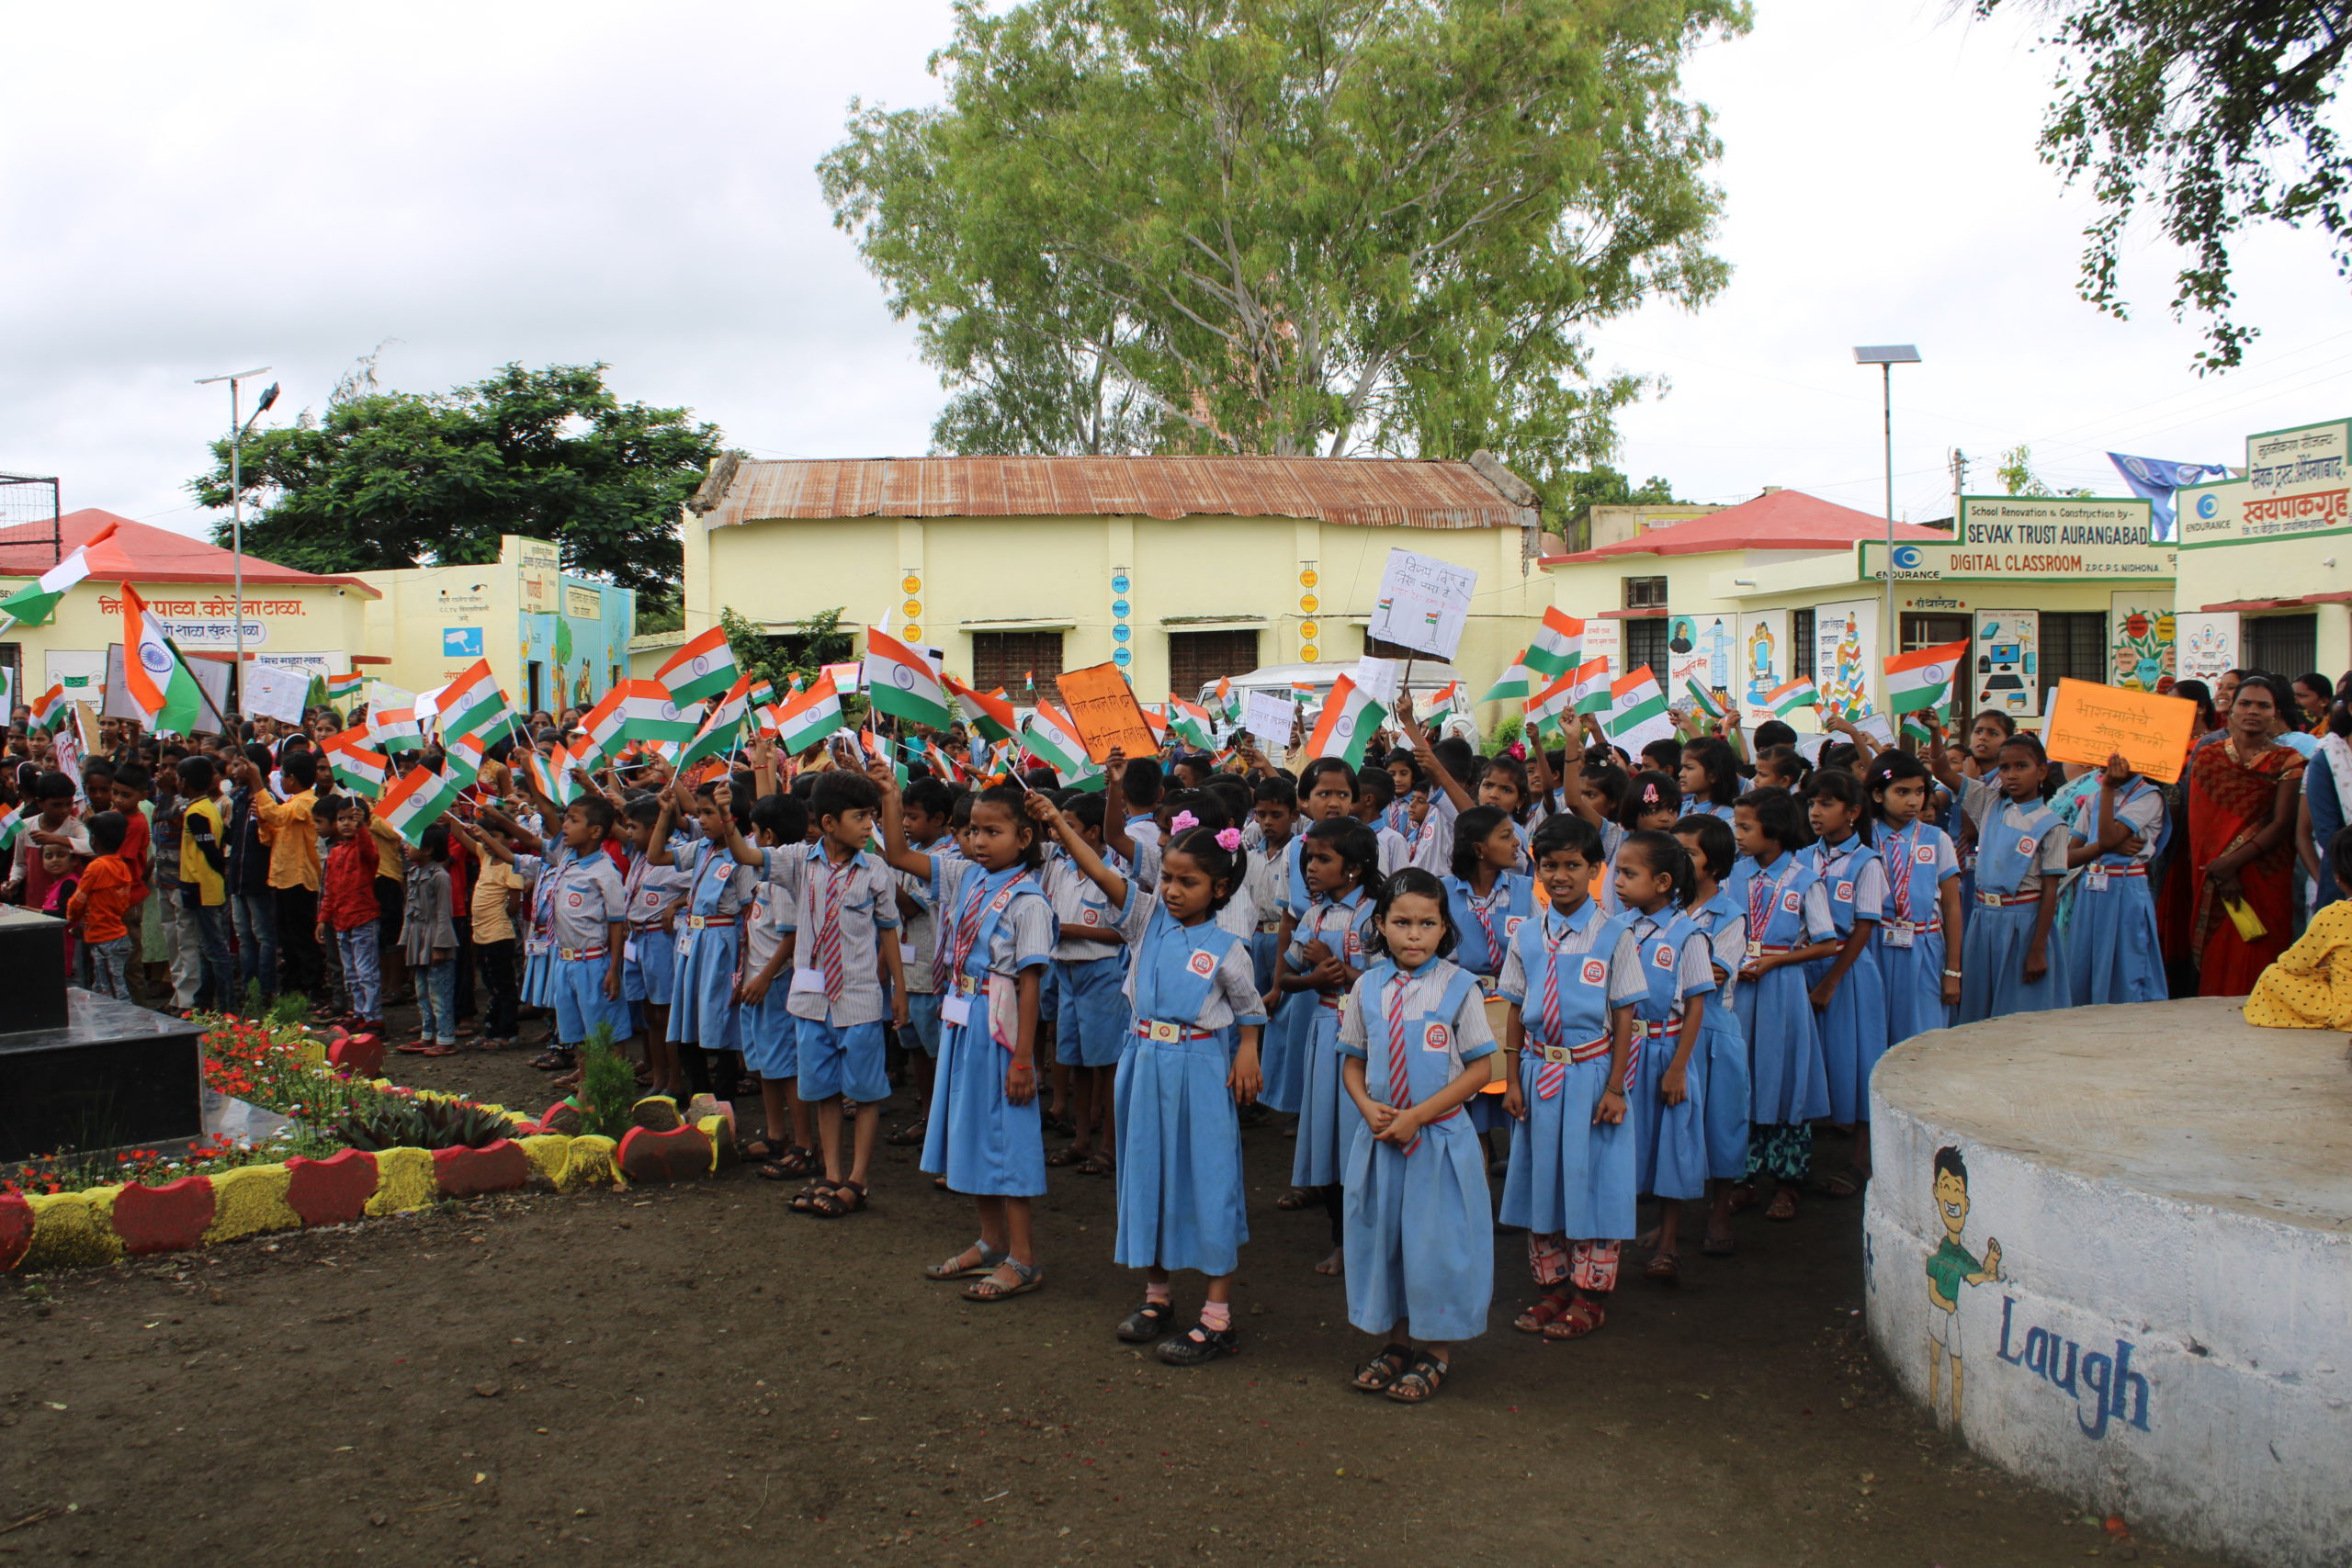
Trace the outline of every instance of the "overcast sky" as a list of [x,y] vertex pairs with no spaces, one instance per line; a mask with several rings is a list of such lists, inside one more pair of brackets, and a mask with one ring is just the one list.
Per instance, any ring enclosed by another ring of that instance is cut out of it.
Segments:
[[[387,385],[437,390],[506,363],[608,361],[621,396],[691,406],[758,457],[919,454],[943,394],[820,202],[812,165],[837,139],[851,95],[905,106],[933,95],[924,58],[950,34],[948,6],[930,0],[673,6],[465,4],[20,8],[12,17],[8,130],[0,144],[0,468],[62,476],[66,507],[100,506],[191,533],[207,525],[182,488],[226,423],[225,392],[194,378],[268,363],[286,388],[276,419],[322,403],[337,377],[379,342]],[[2075,298],[2084,198],[2063,191],[2031,150],[2052,67],[2017,27],[1955,20],[1956,0],[1759,0],[1754,33],[1701,53],[1689,87],[1720,113],[1731,288],[1700,314],[1654,309],[1598,330],[1602,365],[1668,377],[1671,389],[1628,416],[1621,466],[1694,499],[1735,501],[1778,483],[1876,511],[1882,489],[1876,374],[1851,366],[1852,344],[1916,341],[1927,362],[1896,372],[1896,508],[1915,519],[1947,514],[1949,447],[1983,458],[2024,441],[2053,481],[2120,490],[2102,451],[2239,462],[2245,432],[2351,412],[2352,301],[2314,238],[2271,232],[2239,247],[2244,315],[2266,330],[2243,370],[2201,381],[2188,369],[2198,333],[2167,319],[2171,256],[2143,248],[2125,274],[2138,313],[2117,323]]]

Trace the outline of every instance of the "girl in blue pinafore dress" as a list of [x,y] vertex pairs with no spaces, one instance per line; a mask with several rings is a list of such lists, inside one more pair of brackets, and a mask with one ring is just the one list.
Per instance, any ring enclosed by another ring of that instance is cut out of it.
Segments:
[[1718,736],[1702,736],[1690,740],[1683,749],[1678,776],[1685,814],[1713,816],[1730,827],[1736,800],[1743,792],[1737,757],[1727,741]]
[[1499,1212],[1502,1224],[1525,1228],[1531,1273],[1542,1295],[1513,1321],[1519,1330],[1558,1339],[1581,1337],[1603,1325],[1623,1241],[1635,1234],[1636,1151],[1625,1099],[1637,1066],[1634,1009],[1648,992],[1625,921],[1604,913],[1587,890],[1601,859],[1599,833],[1583,818],[1563,815],[1546,820],[1532,842],[1538,873],[1552,898],[1546,914],[1523,925],[1507,957],[1500,992],[1513,1009],[1507,1032],[1508,1111],[1523,1124],[1513,1139]]
[[1304,842],[1305,882],[1313,897],[1295,927],[1280,981],[1284,989],[1316,1003],[1301,1047],[1304,1059],[1299,1115],[1293,1157],[1292,1182],[1298,1189],[1321,1189],[1335,1249],[1317,1269],[1327,1275],[1341,1271],[1341,1164],[1350,1119],[1337,1041],[1345,996],[1362,974],[1373,917],[1383,880],[1377,867],[1378,843],[1369,829],[1349,818],[1334,818],[1315,824]]
[[[1265,994],[1272,1001],[1261,1052],[1265,1083],[1261,1100],[1272,1111],[1295,1115],[1299,1111],[1304,1093],[1306,1034],[1311,1027],[1317,1002],[1311,994],[1280,988],[1286,931],[1303,916],[1311,899],[1306,889],[1303,869],[1304,833],[1293,832],[1275,858],[1267,879],[1275,892],[1278,922],[1264,976]],[[1279,1201],[1282,1206],[1298,1208],[1312,1201],[1311,1196]]]
[[1887,998],[1889,1046],[1947,1025],[1961,986],[1951,960],[1953,934],[1961,921],[1961,871],[1953,839],[1924,817],[1931,778],[1925,765],[1909,753],[1890,750],[1874,757],[1864,783],[1875,822],[1872,837],[1887,885],[1886,901],[1876,936],[1876,953]]
[[868,768],[881,792],[885,858],[894,869],[927,878],[937,914],[944,983],[939,1051],[920,1168],[975,1200],[981,1236],[963,1251],[923,1271],[933,1280],[971,1280],[962,1295],[975,1302],[997,1302],[1035,1290],[1044,1283],[1031,1233],[1031,1200],[1047,1190],[1036,1053],[1038,1000],[1059,931],[1040,875],[1043,856],[1027,802],[1046,802],[1013,785],[992,786],[977,794],[963,837],[963,858],[911,851],[905,838],[898,786],[887,765]]
[[2041,796],[2048,765],[2040,742],[2020,733],[2001,743],[1998,773],[1991,780],[1959,781],[1946,764],[1938,776],[1958,790],[1978,846],[1974,906],[1968,910],[1962,948],[1962,992],[1954,1021],[1962,1024],[2018,1012],[2056,1010],[2070,1004],[2064,949],[2053,933],[2056,894],[2064,874],[2070,834]]
[[[685,901],[676,919],[676,951],[668,1039],[712,1053],[741,1050],[741,1031],[734,994],[743,912],[751,902],[759,879],[758,868],[741,863],[730,846],[725,816],[732,810],[716,804],[716,782],[697,787],[695,799],[704,833],[681,863],[687,874]],[[673,847],[666,821],[658,823],[647,856],[654,866],[673,863]]]
[[[2164,831],[2165,804],[2160,790],[2118,760],[2111,762],[2075,829],[2071,859],[2083,868],[2075,874],[2072,905],[2063,940],[2072,1004],[2075,1006],[2162,1000],[2168,998],[2154,905],[2146,870]],[[2121,847],[2132,837],[2140,841],[2136,851]]]
[[1346,1277],[1350,1322],[1384,1338],[1383,1349],[1351,1380],[1355,1387],[1405,1403],[1422,1403],[1439,1392],[1450,1372],[1449,1345],[1485,1332],[1494,1278],[1491,1207],[1483,1149],[1462,1107],[1492,1076],[1493,1042],[1476,977],[1443,956],[1454,941],[1442,884],[1423,868],[1407,867],[1386,883],[1378,904],[1380,956],[1349,995],[1339,1036],[1351,1118],[1343,1166]]
[[1825,772],[1816,777],[1809,808],[1818,841],[1804,852],[1828,903],[1839,945],[1835,956],[1809,963],[1805,973],[1815,1000],[1832,1122],[1858,1127],[1852,1164],[1825,1185],[1831,1196],[1847,1197],[1858,1192],[1869,1171],[1869,1077],[1888,1046],[1889,1012],[1883,973],[1877,961],[1876,940],[1887,897],[1884,863],[1866,839],[1868,820],[1861,784],[1849,772]]
[[[1475,975],[1484,998],[1493,1000],[1510,940],[1536,909],[1532,878],[1519,869],[1523,858],[1516,825],[1500,808],[1480,806],[1463,812],[1456,820],[1451,874],[1442,878],[1450,916],[1460,940],[1450,959]],[[1481,1138],[1511,1123],[1502,1108],[1504,1084],[1497,1083],[1472,1099],[1467,1111]],[[1490,1030],[1498,1009],[1489,1006]]]
[[1131,1043],[1118,1064],[1115,1083],[1117,1263],[1147,1270],[1146,1299],[1116,1329],[1122,1341],[1142,1344],[1159,1337],[1172,1325],[1171,1271],[1193,1269],[1210,1277],[1199,1324],[1157,1351],[1163,1363],[1194,1367],[1238,1351],[1231,1305],[1231,1278],[1247,1235],[1238,1111],[1260,1089],[1258,1040],[1265,1020],[1247,940],[1216,919],[1248,872],[1238,829],[1193,827],[1168,844],[1156,896],[1105,865],[1058,812],[1046,818],[1077,867],[1119,908],[1118,928],[1129,949],[1125,997],[1132,1010]]
[[[1731,824],[1718,818],[1693,815],[1678,823],[1674,834],[1692,858],[1694,889],[1689,912],[1695,925],[1707,936],[1717,989],[1702,1014],[1699,1057],[1703,1066],[1705,1157],[1713,1197],[1702,1251],[1711,1256],[1728,1256],[1735,1249],[1730,1223],[1733,1185],[1747,1172],[1752,1094],[1749,1055],[1736,1008],[1737,976],[1746,957],[1745,904],[1722,885],[1737,862]],[[1676,1206],[1668,1205],[1668,1213],[1679,1221]]]
[[1797,798],[1779,790],[1758,790],[1742,796],[1736,808],[1735,837],[1742,852],[1730,891],[1746,912],[1747,946],[1735,1002],[1749,1050],[1751,1099],[1748,1160],[1731,1199],[1735,1211],[1754,1201],[1756,1176],[1768,1171],[1778,1184],[1767,1217],[1792,1220],[1797,1210],[1796,1190],[1810,1173],[1813,1120],[1828,1115],[1830,1105],[1821,1043],[1804,964],[1837,953],[1836,928],[1826,893],[1793,847],[1804,839]]
[[1669,833],[1645,829],[1630,835],[1619,851],[1618,888],[1645,990],[1634,1012],[1639,1043],[1630,1084],[1627,1123],[1635,1143],[1635,1190],[1661,1199],[1661,1220],[1645,1273],[1668,1283],[1679,1278],[1679,1224],[1682,1200],[1704,1197],[1709,1176],[1705,1121],[1707,1089],[1703,1043],[1706,1016],[1717,1009],[1717,988],[1709,938],[1686,910],[1696,890],[1689,852]]

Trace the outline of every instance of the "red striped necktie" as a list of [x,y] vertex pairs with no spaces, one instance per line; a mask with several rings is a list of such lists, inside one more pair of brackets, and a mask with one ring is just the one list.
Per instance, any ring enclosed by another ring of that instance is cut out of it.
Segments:
[[[1383,1004],[1389,1024],[1389,1055],[1388,1091],[1390,1106],[1399,1111],[1409,1109],[1414,1102],[1409,1085],[1409,1070],[1403,1002],[1411,979],[1400,972],[1385,994]],[[1402,1152],[1408,1156],[1419,1147],[1421,1138],[1418,1132]]]

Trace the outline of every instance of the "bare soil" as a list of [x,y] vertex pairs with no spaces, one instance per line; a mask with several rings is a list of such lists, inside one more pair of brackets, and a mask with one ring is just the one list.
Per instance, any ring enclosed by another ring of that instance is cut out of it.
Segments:
[[[1342,1378],[1374,1346],[1346,1324],[1342,1285],[1311,1273],[1327,1243],[1320,1212],[1279,1213],[1290,1147],[1271,1127],[1248,1134],[1253,1230],[1238,1292],[1243,1354],[1202,1371],[1177,1371],[1113,1339],[1112,1326],[1140,1297],[1139,1278],[1113,1265],[1110,1184],[1060,1169],[1038,1215],[1047,1288],[1012,1303],[972,1306],[918,1273],[974,1234],[967,1203],[933,1190],[906,1150],[887,1151],[869,1213],[829,1223],[789,1214],[786,1190],[741,1169],[694,1188],[479,1201],[411,1217],[0,1285],[0,1562],[222,1564],[794,1562],[1424,1564],[1429,1562],[2025,1568],[2100,1557],[2193,1565],[2213,1561],[2144,1540],[2120,1545],[2074,1506],[1977,1462],[1898,1395],[1870,1360],[1860,1325],[1860,1203],[1813,1200],[1792,1225],[1742,1215],[1736,1258],[1688,1257],[1679,1289],[1629,1280],[1604,1330],[1580,1344],[1548,1345],[1510,1330],[1525,1280],[1519,1236],[1497,1235],[1500,1286],[1491,1332],[1458,1349],[1453,1380],[1434,1404],[1412,1409],[1350,1392]],[[401,1078],[532,1108],[554,1098],[518,1051],[393,1063]]]

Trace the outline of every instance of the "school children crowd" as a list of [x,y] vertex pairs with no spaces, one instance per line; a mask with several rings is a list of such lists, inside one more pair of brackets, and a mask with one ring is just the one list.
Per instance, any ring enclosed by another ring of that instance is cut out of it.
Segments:
[[[1523,1234],[1528,1285],[1513,1327],[1556,1341],[1591,1335],[1616,1311],[1629,1244],[1646,1280],[1679,1279],[1684,1204],[1703,1202],[1700,1253],[1729,1258],[1741,1210],[1795,1220],[1811,1178],[1815,1123],[1854,1127],[1853,1161],[1816,1190],[1846,1198],[1869,1179],[1869,1077],[1888,1046],[1954,1021],[2169,994],[2152,865],[2188,866],[2227,908],[2278,844],[2256,833],[2202,860],[2178,831],[2180,797],[2112,761],[2064,782],[2033,739],[1996,714],[1914,756],[1847,727],[1809,758],[1787,725],[1678,734],[1630,757],[1602,742],[1481,758],[1458,737],[1431,741],[1407,704],[1359,767],[1331,756],[1278,768],[1257,750],[1113,760],[1080,790],[1037,765],[972,786],[820,747],[792,760],[760,739],[737,768],[688,783],[650,755],[560,783],[490,747],[472,803],[407,841],[322,774],[313,736],[261,731],[242,746],[121,738],[114,754],[83,760],[78,788],[23,734],[4,781],[23,812],[6,897],[74,920],[90,983],[125,997],[136,954],[169,966],[169,1006],[242,1006],[283,986],[356,1022],[380,1024],[389,990],[414,988],[422,1054],[514,1043],[526,1009],[551,1020],[538,1066],[567,1074],[599,1027],[633,1044],[653,1093],[757,1095],[760,1124],[745,1151],[797,1212],[831,1220],[867,1207],[878,1143],[914,1145],[935,1187],[972,1200],[978,1238],[922,1271],[977,1303],[1010,1301],[1046,1282],[1030,1212],[1056,1167],[1116,1182],[1115,1264],[1142,1271],[1140,1301],[1114,1331],[1176,1366],[1212,1363],[1239,1349],[1232,1283],[1244,1244],[1243,1128],[1289,1146],[1284,1211],[1320,1210],[1354,1325],[1377,1338],[1350,1382],[1407,1404],[1432,1398],[1490,1313],[1497,1227]],[[2206,750],[2245,768],[2278,732],[2284,682],[2245,674],[2187,775],[2192,818]],[[2322,716],[2352,781],[2352,709]],[[1180,1323],[1173,1276],[1205,1279],[1194,1320]],[[148,906],[174,940],[134,942]]]

